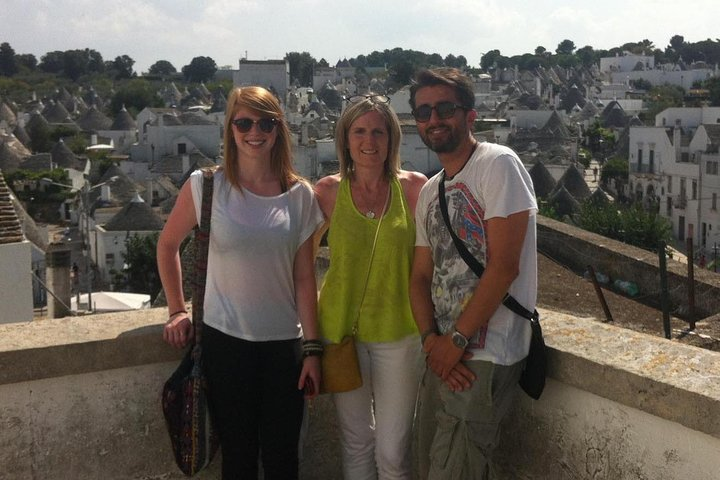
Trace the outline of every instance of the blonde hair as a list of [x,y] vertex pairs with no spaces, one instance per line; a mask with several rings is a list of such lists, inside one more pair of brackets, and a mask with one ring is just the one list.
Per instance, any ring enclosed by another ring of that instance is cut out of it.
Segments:
[[283,192],[303,178],[296,171],[292,162],[292,150],[289,131],[281,105],[275,95],[267,89],[256,86],[248,87],[236,87],[232,89],[228,98],[224,124],[224,141],[223,164],[226,177],[234,187],[241,189],[240,180],[240,167],[237,161],[238,150],[232,130],[233,126],[232,122],[237,111],[244,107],[263,117],[274,118],[278,121],[275,127],[277,131],[276,139],[271,151],[271,168],[280,180]]
[[341,177],[353,178],[354,167],[348,145],[348,133],[353,123],[361,116],[371,111],[375,111],[384,117],[389,136],[388,145],[388,156],[384,165],[385,174],[388,179],[396,177],[400,171],[401,163],[399,151],[402,134],[398,117],[388,103],[376,103],[368,99],[359,102],[350,104],[344,111],[336,126],[335,135],[336,151],[339,162]]

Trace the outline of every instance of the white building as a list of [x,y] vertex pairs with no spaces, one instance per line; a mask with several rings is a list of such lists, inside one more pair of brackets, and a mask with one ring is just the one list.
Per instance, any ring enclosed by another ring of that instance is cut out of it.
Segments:
[[136,162],[146,162],[153,164],[165,155],[182,155],[197,151],[209,158],[215,158],[220,154],[222,139],[222,126],[215,117],[209,117],[201,111],[191,112],[181,112],[175,109],[144,108],[138,115],[136,120],[139,131],[139,142],[132,146],[130,151],[132,160]]
[[124,270],[124,255],[126,251],[126,240],[135,235],[142,237],[157,234],[162,230],[164,223],[153,211],[149,205],[137,194],[134,199],[126,205],[104,225],[97,225],[90,233],[91,254],[96,263],[100,278],[103,283],[113,283],[113,274],[118,273],[122,274]]
[[655,68],[655,60],[653,55],[638,55],[626,52],[622,56],[618,55],[611,57],[604,57],[600,59],[600,71],[604,73],[617,72],[629,72],[639,70],[651,70]]
[[233,82],[234,86],[244,86],[255,85],[260,86],[274,90],[278,95],[282,103],[285,104],[290,85],[289,62],[286,60],[268,60],[262,61],[241,59],[239,63],[239,69],[233,73]]
[[632,80],[645,80],[654,86],[659,86],[667,84],[679,86],[687,91],[693,88],[694,84],[701,82],[718,75],[718,71],[707,68],[700,68],[702,69],[682,70],[661,70],[663,69],[611,73],[611,81],[615,83],[628,83]]
[[656,115],[656,127],[631,127],[629,145],[629,193],[637,200],[641,200],[647,206],[656,202],[659,206],[659,213],[671,222],[674,238],[683,245],[687,238],[692,238],[696,248],[707,251],[720,241],[720,215],[717,208],[717,197],[720,192],[720,177],[718,173],[718,148],[720,144],[720,107],[703,107],[699,108],[670,108]]
[[24,237],[20,223],[12,203],[11,193],[5,182],[4,178],[0,171],[0,306],[0,323],[23,322],[31,321],[33,317],[33,300],[32,271],[31,267],[32,255],[31,243]]

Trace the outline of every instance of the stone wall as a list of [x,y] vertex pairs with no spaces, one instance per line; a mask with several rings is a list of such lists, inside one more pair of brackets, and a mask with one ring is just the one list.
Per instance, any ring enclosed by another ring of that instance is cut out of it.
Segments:
[[[656,308],[660,307],[661,296],[659,262],[657,254],[574,227],[542,216],[538,216],[538,251],[545,254],[579,274],[586,272],[588,265],[592,265],[596,273],[601,273],[610,277],[611,281],[617,279],[634,282],[639,288],[638,300]],[[720,275],[698,268],[694,268],[696,320],[701,319],[720,312]],[[670,301],[670,308],[674,315],[682,316],[688,313],[688,265],[668,258],[667,267],[668,297]]]
[[[625,479],[710,479],[720,470],[720,416],[720,354],[607,325],[597,321],[541,311],[550,354],[550,379],[543,397],[535,402],[520,394],[520,408],[511,418],[503,438],[502,479],[595,480],[600,478]],[[159,403],[160,386],[176,366],[182,353],[163,344],[160,338],[166,309],[152,310],[0,325],[0,466],[0,480],[36,478],[113,479],[164,479],[183,478],[173,465]],[[310,404],[300,477],[305,480],[341,478],[335,419],[329,398],[322,397]],[[196,478],[217,478],[219,463],[217,459],[208,471]]]

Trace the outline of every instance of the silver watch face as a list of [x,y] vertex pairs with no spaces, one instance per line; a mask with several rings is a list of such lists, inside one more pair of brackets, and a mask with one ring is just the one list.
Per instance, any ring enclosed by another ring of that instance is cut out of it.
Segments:
[[468,344],[468,340],[460,332],[456,331],[452,333],[452,340],[454,345],[459,348],[464,349],[466,348]]

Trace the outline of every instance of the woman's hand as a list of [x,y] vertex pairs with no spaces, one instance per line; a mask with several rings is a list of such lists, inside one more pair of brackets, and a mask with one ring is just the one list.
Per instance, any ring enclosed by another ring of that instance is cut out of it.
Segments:
[[181,313],[171,317],[164,326],[163,334],[163,338],[165,342],[177,348],[184,348],[194,337],[194,331],[192,323],[187,313]]
[[321,382],[321,362],[319,356],[308,356],[303,359],[303,365],[298,384],[298,389],[303,390],[305,399],[310,400],[315,398],[319,393]]

